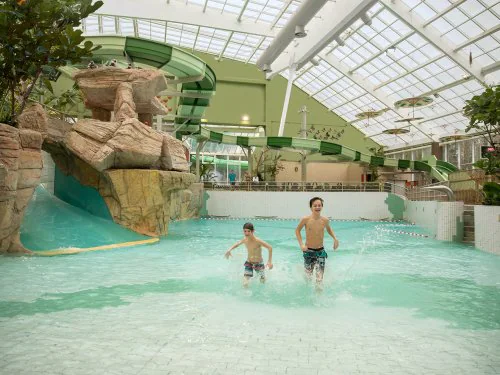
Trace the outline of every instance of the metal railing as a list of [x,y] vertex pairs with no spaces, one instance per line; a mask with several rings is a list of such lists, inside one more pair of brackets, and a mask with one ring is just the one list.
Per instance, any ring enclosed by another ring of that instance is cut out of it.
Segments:
[[227,182],[204,182],[204,188],[208,190],[241,191],[263,191],[286,192],[389,192],[402,195],[405,195],[405,187],[389,183],[369,182],[279,182],[236,182],[232,184]]

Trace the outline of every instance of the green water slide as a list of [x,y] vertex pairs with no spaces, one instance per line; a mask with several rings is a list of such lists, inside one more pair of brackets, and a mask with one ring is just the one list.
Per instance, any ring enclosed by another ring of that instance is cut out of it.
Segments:
[[212,131],[202,127],[199,137],[210,141],[247,147],[252,146],[262,147],[266,146],[273,149],[281,149],[299,152],[303,150],[324,155],[338,155],[341,159],[353,161],[371,165],[401,169],[408,169],[427,172],[440,181],[447,179],[447,172],[445,176],[444,170],[453,171],[457,169],[451,164],[438,160],[435,166],[428,161],[414,161],[402,159],[394,159],[377,156],[367,155],[342,145],[322,140],[272,136],[268,137],[255,137],[233,136]]
[[440,182],[448,180],[448,176],[450,173],[458,171],[458,168],[454,165],[445,161],[439,160],[434,156],[431,156],[421,162],[427,163],[430,168],[430,173],[433,178]]
[[[175,123],[179,125],[178,135],[198,133],[200,129],[201,119],[206,108],[215,92],[216,84],[216,76],[212,69],[203,61],[197,57],[179,48],[168,45],[164,43],[133,37],[107,36],[89,36],[84,40],[90,40],[95,45],[101,45],[101,48],[93,53],[92,60],[97,63],[103,63],[116,58],[119,66],[126,67],[130,61],[135,65],[156,68],[164,71],[166,75],[175,76],[175,80],[169,82],[181,84]],[[78,65],[71,65],[59,68],[62,72],[70,76],[79,69],[86,68],[88,61],[84,61]]]

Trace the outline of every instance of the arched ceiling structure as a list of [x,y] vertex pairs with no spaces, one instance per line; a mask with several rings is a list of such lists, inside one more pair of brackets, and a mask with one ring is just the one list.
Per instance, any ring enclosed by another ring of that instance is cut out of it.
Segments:
[[[293,79],[294,84],[377,142],[391,149],[422,144],[463,131],[469,121],[461,113],[466,100],[483,91],[486,85],[500,84],[500,0],[277,0],[116,0],[104,0],[104,4],[97,13],[84,20],[82,26],[86,35],[129,35],[163,42],[193,50],[213,54],[218,58],[231,59],[272,68],[267,74],[270,79],[277,74]],[[429,97],[433,102],[413,105],[411,100],[399,107],[395,102],[414,97]],[[296,25],[304,26],[307,36],[296,39],[293,34]],[[410,131],[385,134],[385,130],[403,127]],[[290,69],[297,71],[290,75]]]

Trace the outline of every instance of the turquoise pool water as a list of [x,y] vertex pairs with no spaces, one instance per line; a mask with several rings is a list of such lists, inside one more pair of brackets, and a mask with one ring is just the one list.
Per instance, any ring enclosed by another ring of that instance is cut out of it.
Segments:
[[[323,292],[319,293],[304,278],[302,260],[294,235],[296,220],[255,220],[256,235],[273,245],[274,270],[267,271],[268,279],[264,286],[254,279],[248,289],[241,288],[245,248],[239,247],[230,261],[223,258],[224,251],[242,237],[243,220],[192,220],[171,223],[169,236],[156,245],[53,257],[0,257],[0,373],[66,373],[70,374],[111,373],[121,374],[210,373],[295,373],[300,374],[343,373],[458,373],[491,374],[500,372],[500,359],[497,354],[500,337],[500,258],[463,245],[398,234],[387,230],[424,233],[420,228],[402,223],[331,222],[341,242],[339,252],[329,251]],[[60,229],[65,235],[42,236],[37,245],[42,249],[72,246],[87,247],[113,240],[123,242],[125,234],[109,235],[108,225],[95,225],[90,237],[85,213],[73,212],[79,220],[55,218],[61,211],[48,203],[54,198],[48,196],[39,211],[34,205],[22,231],[32,233],[30,226],[42,223],[45,230]],[[29,243],[38,243],[32,235]]]

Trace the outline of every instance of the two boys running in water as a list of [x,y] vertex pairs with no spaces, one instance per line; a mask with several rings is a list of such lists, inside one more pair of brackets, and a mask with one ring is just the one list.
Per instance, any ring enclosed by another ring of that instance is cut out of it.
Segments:
[[[323,207],[323,198],[315,197],[310,200],[311,215],[306,216],[301,219],[295,231],[298,242],[303,254],[305,272],[310,280],[313,274],[314,269],[316,269],[316,282],[319,286],[323,279],[325,263],[327,256],[323,243],[325,230],[334,239],[333,248],[335,252],[338,248],[339,242],[330,226],[328,218],[321,216],[321,211]],[[243,225],[244,238],[236,243],[224,254],[227,259],[232,255],[231,251],[242,244],[245,244],[248,253],[247,260],[244,265],[245,269],[244,276],[244,286],[247,286],[254,270],[260,277],[260,282],[265,282],[265,266],[263,262],[262,251],[262,247],[268,248],[269,254],[267,268],[273,269],[272,258],[272,247],[264,241],[254,236],[254,226],[250,222]],[[301,231],[305,226],[306,232],[306,240],[304,244],[303,242]]]

